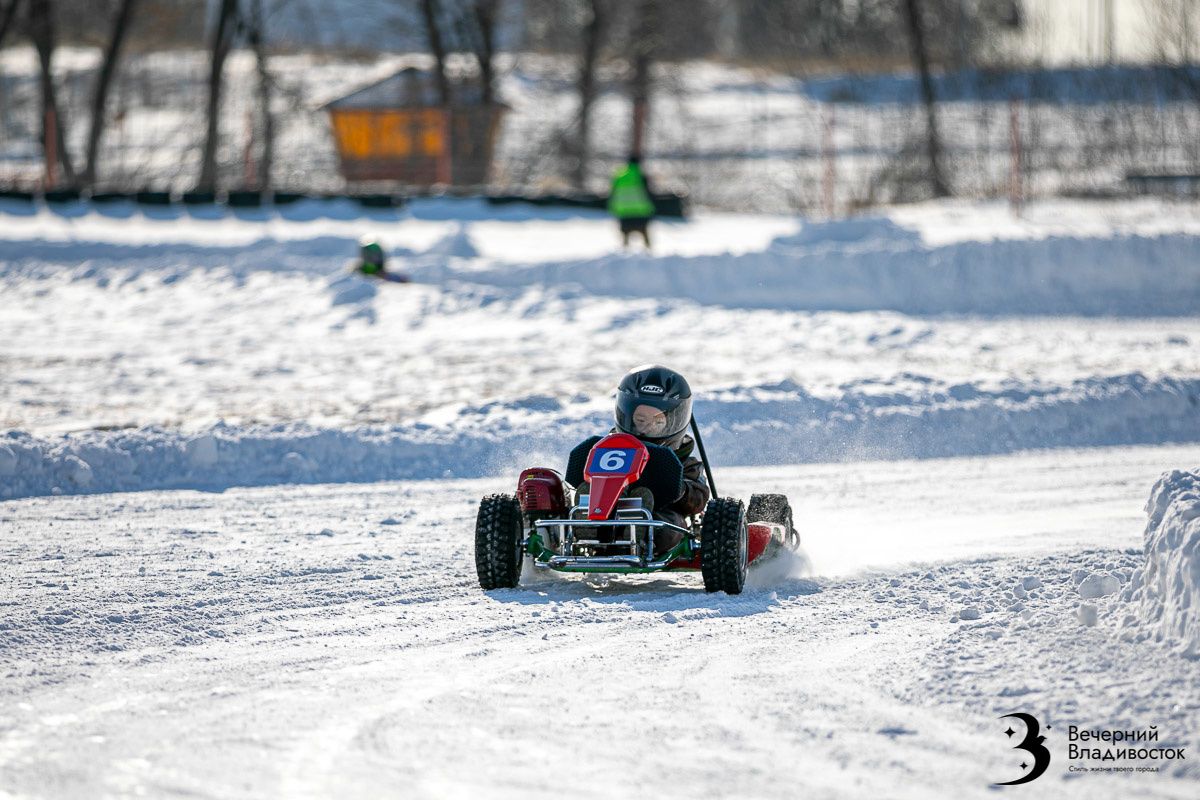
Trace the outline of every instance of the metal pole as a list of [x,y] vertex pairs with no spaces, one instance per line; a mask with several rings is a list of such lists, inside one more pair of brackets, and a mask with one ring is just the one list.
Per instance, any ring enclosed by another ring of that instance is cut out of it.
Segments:
[[701,435],[697,424],[694,415],[693,415],[690,421],[691,426],[708,482],[712,498],[717,499],[718,495],[708,459],[703,444]]

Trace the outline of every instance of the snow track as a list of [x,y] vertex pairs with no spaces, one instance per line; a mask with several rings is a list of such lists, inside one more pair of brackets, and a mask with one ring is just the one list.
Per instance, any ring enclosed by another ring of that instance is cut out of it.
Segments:
[[1200,662],[1119,638],[1126,601],[1106,597],[1095,628],[1080,625],[1075,573],[1103,570],[1128,576],[1137,561],[1136,501],[1163,465],[1200,458],[1197,448],[1141,448],[909,462],[723,471],[729,491],[781,490],[793,495],[812,565],[758,581],[739,598],[704,594],[695,575],[583,580],[538,575],[520,589],[485,594],[475,585],[469,530],[479,495],[505,487],[494,480],[248,489],[214,495],[180,492],[32,499],[0,503],[0,547],[7,565],[0,636],[0,784],[16,796],[191,793],[216,797],[290,796],[529,797],[650,792],[667,796],[989,797],[989,784],[1020,772],[997,716],[1021,708],[1050,724],[1054,765],[1039,787],[1061,797],[1192,797],[1200,775],[1184,761],[1160,775],[1066,778],[1065,726],[1156,724],[1180,746],[1197,745]]

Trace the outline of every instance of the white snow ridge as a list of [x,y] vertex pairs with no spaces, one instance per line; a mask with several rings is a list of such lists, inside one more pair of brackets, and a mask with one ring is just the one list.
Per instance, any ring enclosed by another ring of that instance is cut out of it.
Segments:
[[[0,474],[12,470],[0,488],[0,498],[173,488],[217,490],[238,486],[505,475],[513,470],[512,453],[541,454],[556,468],[573,445],[610,424],[609,412],[593,412],[591,404],[562,404],[550,398],[536,397],[460,409],[447,420],[341,430],[297,423],[245,426],[218,424],[198,434],[154,427],[36,437],[14,431],[0,436]],[[1190,416],[1200,396],[1200,380],[1148,379],[1138,374],[1077,381],[1067,386],[1009,385],[996,389],[967,384],[949,386],[907,375],[908,387],[894,381],[883,395],[869,382],[844,386],[840,396],[819,399],[792,382],[716,389],[695,407],[705,423],[705,438],[725,466],[996,454],[1031,448],[1101,446],[1196,441],[1200,431]]]
[[1140,604],[1141,619],[1156,629],[1155,638],[1178,644],[1186,655],[1193,658],[1200,657],[1200,470],[1190,471],[1174,470],[1163,475],[1154,487],[1146,507],[1149,518],[1146,530],[1146,565],[1142,574],[1134,573],[1132,599]]

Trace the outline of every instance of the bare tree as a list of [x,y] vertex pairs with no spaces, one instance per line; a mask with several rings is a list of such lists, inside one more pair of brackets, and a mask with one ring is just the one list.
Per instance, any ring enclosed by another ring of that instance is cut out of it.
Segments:
[[659,15],[658,0],[640,0],[633,30],[632,76],[630,83],[630,92],[632,103],[632,126],[630,140],[630,153],[638,156],[642,155],[649,103],[650,87],[650,71],[658,35],[658,19]]
[[450,88],[446,68],[446,52],[439,21],[439,0],[421,0],[421,9],[424,17],[429,45],[435,60],[435,78],[441,105],[448,105],[451,101]]
[[588,168],[591,157],[590,143],[592,107],[597,95],[596,70],[606,23],[606,0],[588,0],[590,16],[583,30],[582,56],[578,81],[578,89],[580,106],[577,133],[576,156],[573,172],[573,183],[579,189],[586,188]]
[[197,186],[197,191],[215,191],[217,183],[217,169],[216,158],[219,141],[219,120],[220,104],[223,82],[223,68],[232,43],[238,0],[221,0],[211,47],[211,55],[206,125],[206,134],[202,156],[201,170]]
[[272,85],[265,44],[265,23],[263,9],[263,0],[250,0],[250,18],[247,26],[249,43],[255,55],[262,132],[261,153],[257,168],[258,190],[265,192],[271,191],[274,148],[274,118],[271,111]]
[[494,74],[495,32],[498,0],[474,0],[473,11],[476,32],[474,49],[480,70],[481,99],[484,106],[491,106],[494,101]]
[[65,128],[62,111],[59,107],[52,72],[52,58],[56,43],[56,39],[53,14],[54,10],[51,0],[29,0],[29,32],[38,54],[41,77],[41,111],[42,139],[48,172],[52,171],[55,160],[61,166],[68,185],[76,185],[76,176],[69,154],[66,149],[64,132]]
[[91,107],[91,123],[87,142],[86,161],[81,183],[89,189],[94,185],[99,147],[106,121],[105,112],[109,90],[114,76],[122,45],[129,27],[129,21],[138,0],[121,0],[113,23],[112,32],[107,44],[93,95]]
[[452,29],[455,35],[452,45],[453,49],[467,49],[474,55],[479,71],[479,80],[482,104],[489,107],[494,101],[495,70],[494,66],[496,13],[498,4],[497,0],[470,0],[466,8],[454,7],[454,12]]
[[942,174],[940,159],[940,141],[937,124],[936,101],[929,66],[920,11],[919,0],[905,0],[914,65],[919,75],[923,100],[926,112],[926,138],[930,177],[932,192],[935,197],[944,197],[950,195]]
[[16,17],[16,13],[19,8],[21,0],[10,0],[0,14],[0,46],[2,46],[7,33],[11,27]]

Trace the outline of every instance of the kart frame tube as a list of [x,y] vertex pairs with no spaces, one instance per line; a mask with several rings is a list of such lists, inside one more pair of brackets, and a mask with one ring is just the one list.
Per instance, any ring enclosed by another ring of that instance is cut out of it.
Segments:
[[705,450],[697,422],[693,413],[690,422],[695,439],[696,443],[705,472],[712,499],[718,499],[719,497],[715,484],[709,461]]

